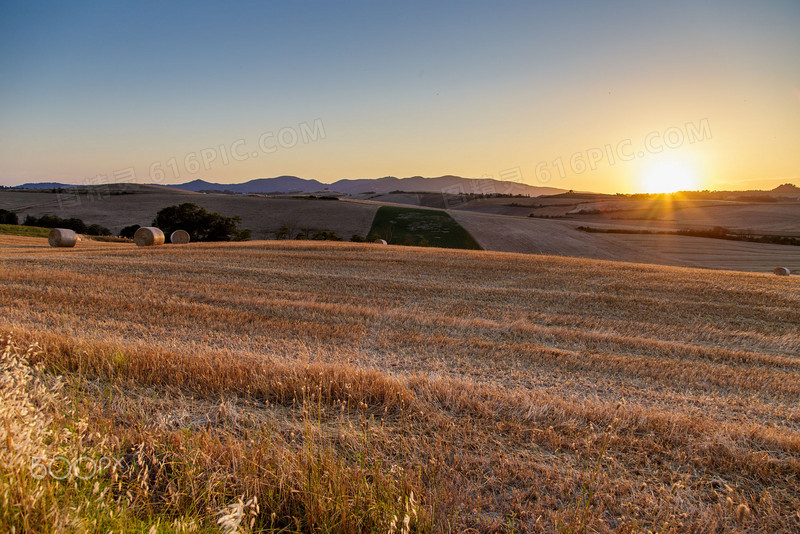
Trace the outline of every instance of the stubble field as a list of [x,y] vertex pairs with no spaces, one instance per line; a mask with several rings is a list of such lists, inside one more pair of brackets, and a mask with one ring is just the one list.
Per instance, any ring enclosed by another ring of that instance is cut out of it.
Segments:
[[[86,242],[71,250],[50,250],[43,239],[0,236],[0,331],[10,337],[3,360],[7,452],[0,473],[0,491],[11,504],[4,507],[1,526],[29,532],[103,527],[103,531],[182,532],[251,527],[256,531],[611,532],[797,532],[800,526],[800,278],[474,251],[458,251],[348,243],[257,242],[137,248],[132,245]],[[105,455],[121,461],[89,480],[33,479],[29,455],[47,459],[60,455]],[[26,359],[38,368],[8,363],[35,343]],[[21,424],[39,414],[38,434]],[[63,383],[56,399],[56,375]]]

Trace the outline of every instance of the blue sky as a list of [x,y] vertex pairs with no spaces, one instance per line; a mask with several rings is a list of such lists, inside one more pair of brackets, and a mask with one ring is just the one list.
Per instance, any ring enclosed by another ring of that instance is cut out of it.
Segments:
[[[642,177],[660,166],[677,164],[693,174],[697,187],[769,185],[798,179],[800,167],[800,4],[796,2],[572,2],[236,2],[4,2],[0,14],[0,185],[49,180],[79,183],[109,177],[121,169],[134,169],[137,181],[149,182],[153,168],[168,170],[165,183],[197,179],[230,182],[288,174],[329,182],[342,178],[456,174],[470,177],[493,176],[515,167],[527,183],[538,184],[548,169],[551,186],[612,192],[640,190]],[[643,145],[649,133],[678,129],[686,135],[688,123],[706,132],[699,142],[683,141],[656,153]],[[259,148],[259,138],[282,131],[300,133],[303,124],[321,126],[325,134],[268,152]],[[637,158],[623,162],[606,156],[586,170],[576,163],[627,140]],[[186,159],[212,149],[217,152],[215,160],[196,172]],[[249,157],[241,162],[222,157],[239,139]]]

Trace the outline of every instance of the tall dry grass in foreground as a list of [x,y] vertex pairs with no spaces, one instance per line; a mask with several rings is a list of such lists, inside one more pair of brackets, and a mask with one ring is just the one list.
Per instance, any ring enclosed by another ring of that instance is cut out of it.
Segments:
[[[4,398],[4,449],[0,477],[4,529],[22,531],[331,531],[684,532],[794,532],[800,529],[800,286],[797,279],[514,255],[312,243],[202,245],[146,251],[111,244],[57,254],[23,238],[4,238],[0,259],[2,335],[11,335],[3,360]],[[30,469],[33,454],[38,465],[59,457],[119,460],[84,481],[88,460],[62,481]]]

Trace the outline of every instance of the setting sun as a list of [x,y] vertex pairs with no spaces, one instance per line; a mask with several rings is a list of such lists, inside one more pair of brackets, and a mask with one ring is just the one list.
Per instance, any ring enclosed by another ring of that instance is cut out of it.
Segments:
[[658,163],[647,170],[642,179],[642,184],[644,192],[649,193],[672,193],[678,191],[682,191],[693,190],[697,188],[697,182],[695,174],[693,170],[685,164],[672,161]]

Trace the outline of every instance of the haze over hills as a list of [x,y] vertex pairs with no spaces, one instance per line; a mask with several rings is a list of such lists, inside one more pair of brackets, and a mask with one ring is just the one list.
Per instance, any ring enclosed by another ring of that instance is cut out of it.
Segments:
[[[418,176],[405,178],[385,177],[374,179],[344,179],[328,184],[317,180],[285,175],[277,177],[256,179],[240,183],[220,183],[210,182],[200,179],[180,184],[144,184],[191,192],[225,192],[243,194],[289,194],[326,192],[353,195],[364,193],[385,194],[398,191],[461,194],[484,194],[525,195],[533,197],[567,193],[566,189],[529,185],[521,182],[497,180],[489,178],[465,178],[451,175],[429,178]],[[800,198],[800,187],[790,183],[786,183],[769,190],[737,190],[715,191],[715,193],[735,193],[769,194],[781,197]],[[35,182],[15,186],[11,189],[49,189],[87,187],[83,184],[71,184],[56,182]]]
[[58,182],[36,182],[34,183],[27,183],[12,187],[12,189],[49,189],[64,188],[79,187],[75,184],[66,184]]
[[[474,193],[523,195],[536,196],[562,193],[567,191],[561,188],[532,186],[524,183],[491,179],[473,179],[449,175],[432,178],[418,176],[406,178],[386,177],[374,179],[343,179],[330,184],[323,183],[316,180],[300,178],[295,176],[284,176],[251,180],[243,183],[214,183],[199,179],[181,184],[159,184],[175,189],[197,192],[202,191],[226,191],[245,194],[250,193],[311,193],[325,191],[347,194],[356,194],[368,192],[387,193],[394,191],[433,192],[446,192],[454,194]],[[22,189],[44,189],[76,187],[76,185],[53,182],[44,183],[27,183],[16,187]]]

